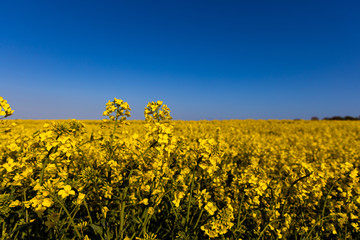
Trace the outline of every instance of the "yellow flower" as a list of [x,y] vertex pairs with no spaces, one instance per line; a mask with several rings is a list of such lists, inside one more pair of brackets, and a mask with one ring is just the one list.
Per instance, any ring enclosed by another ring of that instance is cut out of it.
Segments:
[[12,201],[12,202],[9,206],[10,208],[20,206],[21,204],[22,203],[18,200],[14,200],[16,201]]
[[115,118],[120,120],[120,122],[124,122],[126,119],[126,117],[130,117],[130,111],[131,109],[128,103],[120,99],[114,98],[114,101],[106,103],[106,109],[103,113],[103,116],[107,116],[111,119],[109,120],[115,120]]
[[4,116],[4,118],[5,118],[13,114],[14,111],[12,110],[10,106],[7,102],[7,100],[6,100],[1,97],[0,98],[0,116]]
[[115,98],[114,97],[114,102],[119,105],[121,105],[123,102],[123,100]]
[[11,143],[8,147],[10,151],[18,151],[20,149],[15,143]]
[[63,190],[60,190],[58,193],[59,197],[60,195],[62,199],[63,199],[70,195],[75,195],[75,191],[73,190],[71,190],[71,186],[69,185],[67,185],[63,187]]
[[54,202],[49,198],[44,198],[42,202],[42,205],[45,207],[51,207],[51,206]]
[[109,211],[108,207],[104,206],[106,207],[104,207],[100,210],[102,210],[103,217],[106,218],[107,214],[108,210]]
[[175,198],[172,202],[174,203],[175,207],[179,207],[181,199],[183,199],[185,195],[186,194],[182,191],[176,191],[174,195],[175,195]]
[[351,223],[351,226],[353,226],[357,232],[360,230],[359,225],[358,223],[353,223],[355,222]]
[[144,198],[143,200],[138,203],[141,204],[148,205],[149,203],[149,202],[148,198]]
[[153,207],[150,207],[148,210],[148,214],[151,215],[153,215],[155,211]]
[[14,167],[16,166],[16,164],[13,159],[9,158],[8,157],[7,163],[4,163],[3,165],[3,169],[4,167],[7,171],[8,172],[12,172]]
[[77,224],[77,227],[81,229],[84,229],[88,224],[88,222],[86,221],[81,221],[81,222]]
[[76,199],[76,204],[79,205],[82,203],[86,195],[82,193],[79,193],[77,200]]
[[104,187],[105,192],[104,195],[105,198],[111,199],[112,195],[112,192],[113,188],[109,186],[105,186],[107,187]]
[[205,211],[206,209],[207,211],[210,215],[214,215],[215,211],[216,213],[217,207],[213,202],[208,202],[205,207]]

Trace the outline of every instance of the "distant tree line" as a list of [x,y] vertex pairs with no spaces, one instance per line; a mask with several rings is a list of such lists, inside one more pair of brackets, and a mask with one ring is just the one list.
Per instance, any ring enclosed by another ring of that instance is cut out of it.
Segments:
[[[360,115],[359,117],[345,116],[346,117],[338,116],[334,116],[332,117],[324,117],[322,120],[360,120]],[[312,117],[311,120],[321,120],[318,117]]]

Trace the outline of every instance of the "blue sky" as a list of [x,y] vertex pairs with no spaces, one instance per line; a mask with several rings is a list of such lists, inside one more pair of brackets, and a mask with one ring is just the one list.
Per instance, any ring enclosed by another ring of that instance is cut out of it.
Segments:
[[324,117],[352,115],[360,116],[360,3],[356,1],[189,1],[136,1],[19,1],[5,0],[0,2],[0,95],[7,99],[14,110],[13,119],[101,119],[107,101],[116,97],[127,101],[132,108],[132,119],[143,119],[144,108],[149,101],[163,100],[170,108],[174,119],[190,120],[211,119],[309,119],[313,116]]

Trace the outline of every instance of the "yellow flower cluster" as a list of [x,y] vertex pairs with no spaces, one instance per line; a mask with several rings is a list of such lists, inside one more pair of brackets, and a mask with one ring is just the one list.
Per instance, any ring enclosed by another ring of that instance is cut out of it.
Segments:
[[0,96],[0,118],[4,118],[12,115],[14,111],[12,110],[10,106],[7,102],[7,100],[3,99],[4,98]]
[[158,101],[156,102],[149,102],[144,112],[145,118],[145,120],[149,122],[150,121],[170,120],[173,118],[170,115],[170,110],[162,101]]
[[40,122],[15,120],[10,122],[11,131],[1,131],[0,152],[0,229],[2,236],[10,239],[174,239],[358,239],[359,234],[360,198],[359,170],[360,154],[360,123],[353,121],[255,121],[251,120],[211,121],[171,121],[170,110],[162,101],[150,102],[144,110],[145,121],[130,121],[129,125],[123,124],[130,115],[130,107],[125,101],[116,98],[108,102],[104,114],[114,121],[102,128],[98,121],[82,121],[48,122],[40,127]]
[[118,119],[122,122],[126,120],[126,118],[131,116],[130,112],[131,108],[130,108],[128,103],[120,99],[114,98],[113,102],[109,100],[107,104],[106,102],[106,109],[103,113],[103,116],[107,116],[111,119],[109,120],[118,120]]

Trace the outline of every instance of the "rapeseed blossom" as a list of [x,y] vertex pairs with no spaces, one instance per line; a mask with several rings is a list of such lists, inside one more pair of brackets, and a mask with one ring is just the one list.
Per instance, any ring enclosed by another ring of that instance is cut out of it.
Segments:
[[114,100],[112,101],[108,101],[106,104],[106,109],[103,113],[103,116],[107,116],[111,119],[109,120],[118,120],[118,118],[121,122],[125,121],[126,118],[131,116],[130,111],[131,109],[128,103],[120,99],[114,98]]
[[4,98],[0,96],[0,116],[1,118],[5,118],[10,116],[14,113],[14,109],[13,111],[10,106],[7,102],[7,100],[3,99]]
[[[161,239],[166,238],[203,239],[355,239],[359,236],[360,196],[359,173],[359,138],[360,126],[358,122],[294,121],[199,121],[195,122],[171,121],[170,110],[162,101],[149,102],[144,111],[145,121],[125,121],[130,115],[130,106],[121,99],[115,98],[106,104],[104,115],[113,120],[101,125],[95,121],[56,121],[44,123],[1,120],[0,163],[0,214],[2,235],[14,239],[18,236],[31,239],[41,238],[56,239],[68,238],[77,239]],[[13,113],[1,97],[3,116]]]
[[70,195],[75,195],[75,192],[70,185],[65,185],[62,190],[61,189],[58,193],[58,195],[63,199]]

